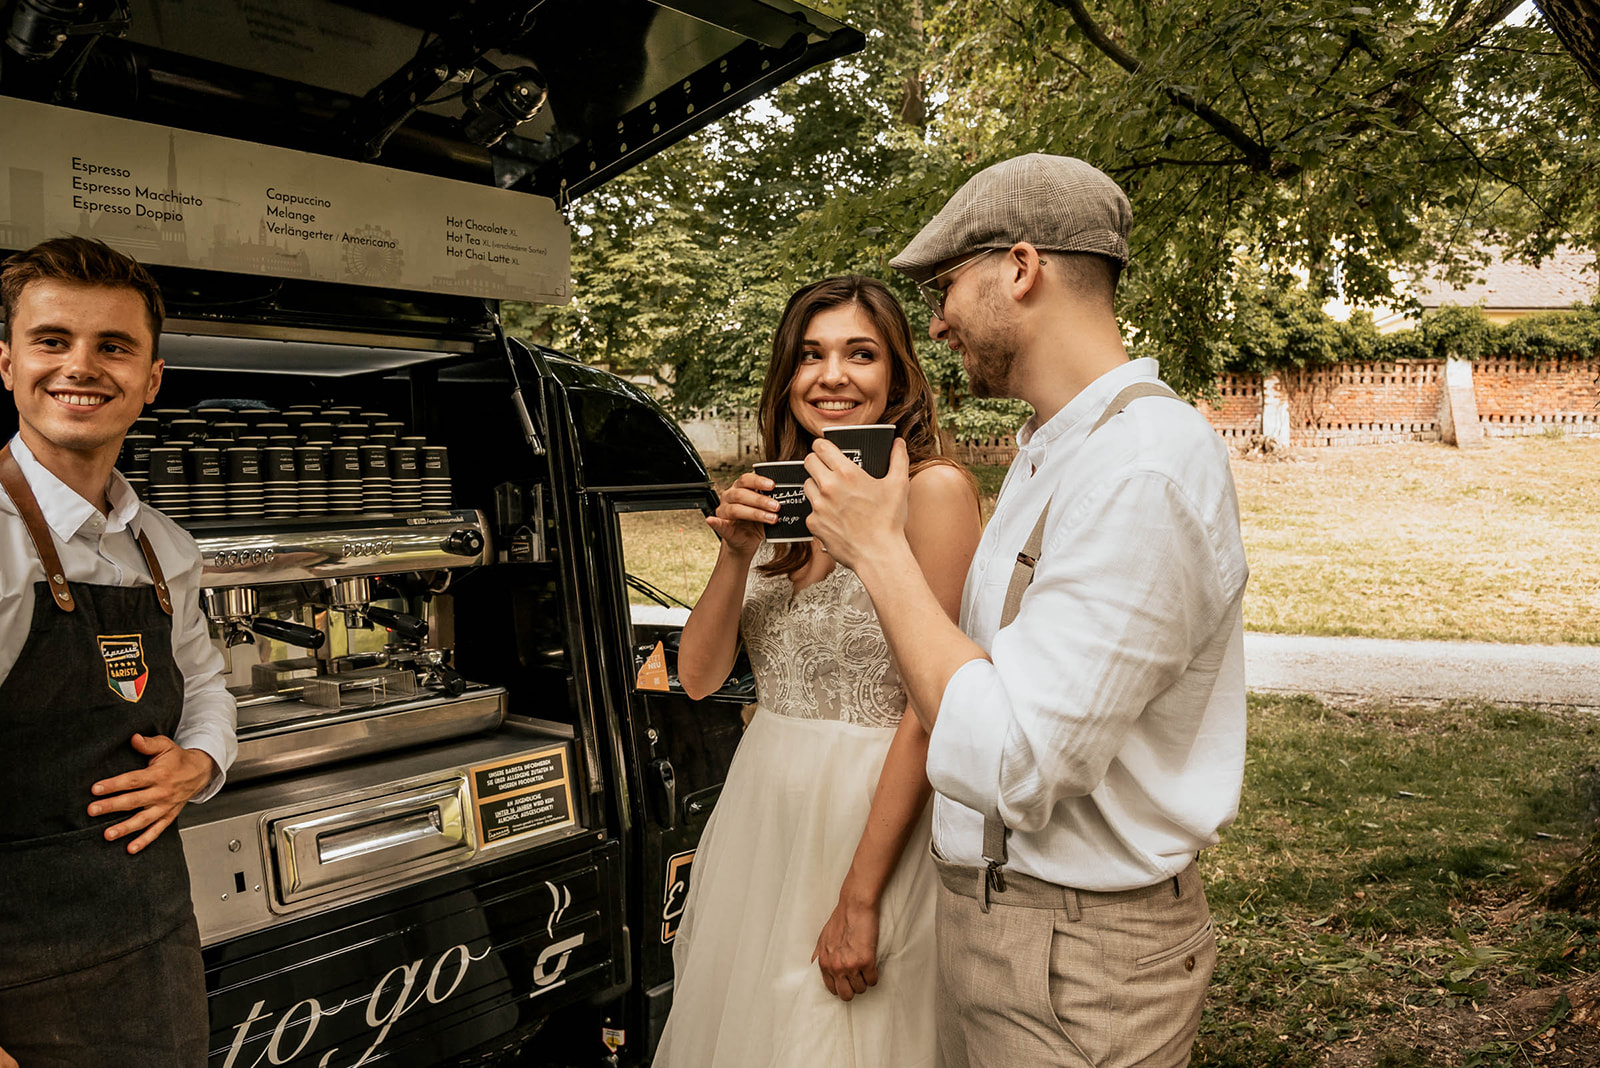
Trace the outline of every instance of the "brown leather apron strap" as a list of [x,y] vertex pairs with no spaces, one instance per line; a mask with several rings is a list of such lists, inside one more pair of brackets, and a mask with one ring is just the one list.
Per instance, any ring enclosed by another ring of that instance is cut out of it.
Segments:
[[73,612],[76,605],[64,576],[64,572],[50,532],[27,481],[7,445],[0,449],[0,484],[17,508],[42,564],[55,602],[63,611]]
[[141,530],[137,535],[137,540],[151,574],[158,602],[165,614],[170,617],[174,614],[168,588],[157,556],[145,534]]

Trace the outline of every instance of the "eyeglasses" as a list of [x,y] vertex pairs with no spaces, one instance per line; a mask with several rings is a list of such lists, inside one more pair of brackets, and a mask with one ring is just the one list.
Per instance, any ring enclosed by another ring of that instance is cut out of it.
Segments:
[[949,287],[941,288],[934,284],[938,279],[952,273],[992,252],[999,250],[991,248],[981,251],[933,275],[928,279],[918,284],[918,288],[925,302],[936,317],[943,318],[946,295]]

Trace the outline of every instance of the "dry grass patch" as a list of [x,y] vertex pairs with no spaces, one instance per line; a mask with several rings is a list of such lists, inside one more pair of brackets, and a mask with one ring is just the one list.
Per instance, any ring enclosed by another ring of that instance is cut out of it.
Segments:
[[[1600,438],[1533,438],[1493,440],[1482,450],[1416,444],[1299,450],[1292,460],[1234,460],[1251,579],[1245,606],[1247,628],[1278,633],[1533,643],[1600,643]],[[631,522],[652,530],[659,570],[694,601],[714,559],[715,543],[686,536],[682,521],[638,518]],[[984,514],[989,516],[1005,469],[988,467],[975,470],[984,496]],[[719,487],[732,480],[737,471],[717,472]]]
[[1600,438],[1495,440],[1479,451],[1420,444],[1300,450],[1297,462],[1234,461],[1252,577],[1245,607],[1248,628],[1269,632],[1425,639],[1463,639],[1521,643],[1600,643],[1600,569],[1595,563],[1600,542]]

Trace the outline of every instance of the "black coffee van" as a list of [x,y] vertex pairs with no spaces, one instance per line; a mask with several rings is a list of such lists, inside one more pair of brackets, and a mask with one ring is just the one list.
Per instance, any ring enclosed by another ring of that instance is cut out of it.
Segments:
[[[188,809],[179,825],[204,942],[214,1067],[647,1064],[672,1000],[671,946],[700,835],[738,740],[751,682],[739,673],[707,700],[689,701],[671,673],[677,632],[699,580],[672,548],[700,536],[715,497],[699,455],[642,389],[566,355],[504,336],[499,299],[565,300],[570,277],[564,210],[572,200],[785,80],[864,46],[857,31],[786,0],[477,0],[446,5],[363,0],[10,0],[0,6],[0,254],[67,232],[98,237],[152,266],[167,299],[164,390],[133,431],[119,466],[142,494],[188,527],[204,555],[203,604],[240,707],[240,759],[218,797]],[[0,401],[0,436],[17,426],[9,395]]]

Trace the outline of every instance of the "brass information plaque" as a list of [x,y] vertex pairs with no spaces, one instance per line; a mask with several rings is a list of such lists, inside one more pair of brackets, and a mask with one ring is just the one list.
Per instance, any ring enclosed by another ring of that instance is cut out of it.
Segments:
[[489,845],[525,835],[573,825],[575,821],[568,765],[568,749],[566,745],[556,746],[485,765],[470,767],[474,810],[480,844]]

